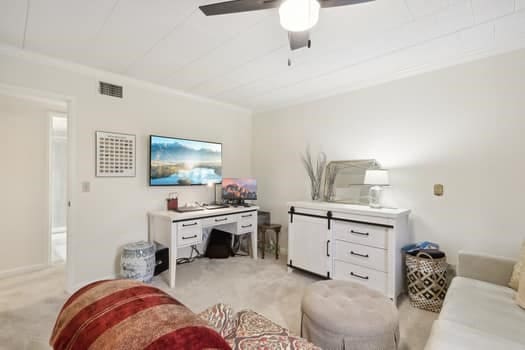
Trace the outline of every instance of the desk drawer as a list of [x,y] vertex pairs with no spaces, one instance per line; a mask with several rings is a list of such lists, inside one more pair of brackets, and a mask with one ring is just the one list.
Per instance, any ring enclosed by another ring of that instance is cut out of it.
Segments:
[[245,212],[247,213],[242,213],[238,214],[237,218],[239,222],[248,222],[257,221],[257,212]]
[[177,228],[179,232],[183,230],[190,230],[199,228],[199,231],[202,227],[201,222],[201,220],[187,220],[189,221],[185,221],[177,223]]
[[255,224],[255,220],[244,220],[246,221],[242,221],[238,222],[238,228],[237,230],[238,234],[242,234],[255,232],[257,229],[257,225]]
[[189,229],[181,230],[178,231],[177,240],[177,246],[179,247],[192,245],[201,243],[202,239],[202,231],[201,227],[197,227],[199,228],[193,228]]
[[256,232],[257,230],[257,212],[248,212],[244,213],[240,213],[237,215],[237,219],[238,223],[237,226],[237,230],[238,234],[242,234]]
[[366,245],[379,248],[387,248],[387,235],[388,229],[384,227],[379,226],[355,223],[339,221],[333,221],[333,230],[335,238],[341,240],[354,243]]
[[381,271],[387,271],[387,251],[383,249],[352,243],[336,240],[335,245],[335,259]]
[[231,222],[235,221],[233,217],[230,215],[221,215],[223,216],[219,216],[207,218],[202,220],[203,222],[203,226],[207,227],[209,226],[213,226],[231,223]]
[[362,284],[370,288],[381,292],[387,295],[387,275],[386,273],[367,268],[352,264],[337,260],[334,260],[334,279],[351,281]]

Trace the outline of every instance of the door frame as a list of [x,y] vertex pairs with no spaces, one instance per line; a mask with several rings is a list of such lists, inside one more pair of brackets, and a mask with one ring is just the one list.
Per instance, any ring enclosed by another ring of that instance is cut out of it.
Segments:
[[[75,208],[73,203],[76,203],[77,194],[73,186],[77,182],[76,175],[76,161],[75,157],[76,151],[76,101],[75,97],[46,91],[2,83],[0,81],[0,93],[9,96],[25,98],[39,102],[66,103],[68,126],[68,134],[67,178],[67,193],[68,203],[66,225],[67,225],[66,256],[66,267],[65,290],[71,292],[74,288],[74,266],[72,262],[74,254],[74,233],[76,232],[75,225]],[[48,232],[48,240],[50,241],[52,232]],[[48,215],[49,220],[51,215]]]

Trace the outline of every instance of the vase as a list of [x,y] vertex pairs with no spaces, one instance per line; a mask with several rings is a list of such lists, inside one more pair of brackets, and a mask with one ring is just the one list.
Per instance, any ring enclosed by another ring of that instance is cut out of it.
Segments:
[[311,187],[311,197],[313,201],[317,201],[321,199],[320,183],[316,183],[312,182]]
[[150,283],[154,275],[155,263],[155,248],[152,243],[143,241],[132,243],[124,246],[121,257],[121,277],[128,279],[131,279],[147,283]]

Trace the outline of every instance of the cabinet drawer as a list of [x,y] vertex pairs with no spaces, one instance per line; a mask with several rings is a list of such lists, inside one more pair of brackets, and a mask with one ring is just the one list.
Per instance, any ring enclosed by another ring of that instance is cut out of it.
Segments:
[[199,226],[199,228],[195,228],[183,230],[179,230],[178,232],[177,239],[177,246],[179,247],[192,245],[201,243],[202,239],[202,230]]
[[381,292],[387,295],[387,275],[386,273],[367,268],[352,264],[337,260],[334,260],[334,279],[351,281],[362,284],[370,288]]
[[381,271],[387,271],[387,251],[383,249],[352,243],[336,240],[335,245],[335,259]]
[[333,230],[335,238],[344,241],[367,245],[380,248],[387,248],[387,235],[388,229],[383,227],[371,225],[337,221],[333,221]]
[[228,215],[224,215],[222,216],[212,217],[204,219],[203,220],[203,226],[207,227],[208,226],[213,226],[225,224],[235,221],[233,216]]

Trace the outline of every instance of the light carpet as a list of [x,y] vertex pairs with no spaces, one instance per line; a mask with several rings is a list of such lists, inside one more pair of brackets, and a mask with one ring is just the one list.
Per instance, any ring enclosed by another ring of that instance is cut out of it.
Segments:
[[[174,296],[195,312],[199,312],[216,303],[220,302],[232,305],[237,312],[243,309],[252,309],[298,334],[300,325],[300,303],[304,288],[319,279],[310,275],[296,271],[288,274],[284,260],[278,261],[272,259],[254,260],[242,256],[223,260],[199,259],[190,264],[177,266],[177,290],[169,289],[165,282],[157,276],[152,283]],[[0,349],[26,349],[30,350],[49,349],[48,339],[56,317],[62,305],[68,296],[64,291],[64,266],[57,266],[40,271],[0,280]],[[412,308],[405,297],[399,303],[401,336],[400,350],[419,350],[424,348],[433,321],[437,318],[436,314]]]

